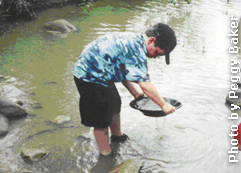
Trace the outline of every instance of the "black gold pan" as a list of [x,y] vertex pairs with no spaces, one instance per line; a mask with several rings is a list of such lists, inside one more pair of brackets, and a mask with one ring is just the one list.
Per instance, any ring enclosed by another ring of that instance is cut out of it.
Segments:
[[[138,110],[142,112],[144,115],[152,117],[162,117],[167,115],[158,105],[149,98],[147,97],[141,97],[143,98],[138,98],[130,102],[130,106],[133,108]],[[163,97],[164,100],[173,106],[177,109],[178,109],[183,106],[182,105],[181,102],[178,101],[170,98],[167,98]]]

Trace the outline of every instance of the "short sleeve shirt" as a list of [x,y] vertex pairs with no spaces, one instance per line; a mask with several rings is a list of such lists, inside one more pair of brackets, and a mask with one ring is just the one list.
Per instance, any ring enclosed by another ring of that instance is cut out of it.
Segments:
[[[101,37],[87,45],[80,55],[74,66],[74,68],[72,72],[74,76],[84,81],[88,82],[97,83],[103,85],[107,87],[112,82],[120,82],[124,80],[136,82],[143,81],[150,81],[149,74],[148,74],[146,50],[143,37],[141,34],[129,33],[113,33]],[[123,72],[123,64],[125,68]]]

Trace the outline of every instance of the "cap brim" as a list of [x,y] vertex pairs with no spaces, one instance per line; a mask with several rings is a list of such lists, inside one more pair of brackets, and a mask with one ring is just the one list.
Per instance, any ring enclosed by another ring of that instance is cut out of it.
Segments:
[[165,56],[166,64],[169,65],[170,63],[170,61],[169,54],[166,54]]

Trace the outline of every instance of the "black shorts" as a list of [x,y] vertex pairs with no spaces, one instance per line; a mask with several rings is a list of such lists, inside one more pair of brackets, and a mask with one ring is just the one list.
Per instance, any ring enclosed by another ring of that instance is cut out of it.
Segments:
[[110,87],[106,87],[100,84],[82,81],[74,76],[74,78],[79,94],[80,94],[79,107],[81,118],[81,123],[86,126],[90,127],[103,128],[110,126],[112,118],[112,115],[120,112],[121,106],[121,99],[119,94],[114,84]]

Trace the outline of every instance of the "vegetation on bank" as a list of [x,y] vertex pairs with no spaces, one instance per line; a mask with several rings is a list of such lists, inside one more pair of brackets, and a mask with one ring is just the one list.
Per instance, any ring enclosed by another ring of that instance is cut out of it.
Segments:
[[34,8],[43,7],[51,3],[61,3],[70,1],[68,0],[56,0],[52,1],[48,0],[0,0],[0,16],[3,21],[6,18],[18,18],[18,17],[30,19],[35,19],[36,17],[36,15],[34,11]]

